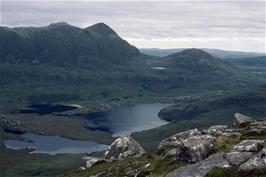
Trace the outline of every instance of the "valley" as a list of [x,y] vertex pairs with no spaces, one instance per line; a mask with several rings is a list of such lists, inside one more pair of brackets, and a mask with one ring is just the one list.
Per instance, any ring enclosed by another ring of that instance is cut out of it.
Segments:
[[[2,174],[14,176],[54,176],[62,174],[66,170],[77,169],[84,161],[81,157],[88,153],[99,155],[119,136],[130,135],[141,144],[148,153],[154,153],[159,142],[177,132],[195,128],[203,129],[218,124],[232,125],[233,115],[238,111],[256,118],[266,118],[265,77],[265,56],[254,58],[220,58],[200,49],[186,49],[161,57],[144,54],[124,40],[113,30],[103,22],[84,28],[76,27],[60,21],[44,27],[22,27],[16,28],[0,27],[0,127],[1,135],[0,140],[2,157],[0,166]],[[154,169],[161,163],[171,164],[169,168],[173,169],[184,164],[172,164],[169,160],[162,161],[153,156]],[[143,164],[150,161],[145,158],[136,163]],[[225,53],[226,57],[231,53]]]

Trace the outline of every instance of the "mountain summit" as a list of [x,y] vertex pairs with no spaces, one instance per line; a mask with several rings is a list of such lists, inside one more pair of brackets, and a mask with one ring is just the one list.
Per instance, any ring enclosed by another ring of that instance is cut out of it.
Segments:
[[212,55],[200,49],[192,48],[190,49],[186,49],[180,52],[178,52],[174,54],[167,56],[168,57],[182,57],[186,58],[184,57],[195,58],[215,58]]
[[84,29],[95,35],[101,35],[99,36],[104,37],[111,36],[111,35],[115,37],[118,37],[118,35],[114,30],[104,23],[99,23],[95,24]]

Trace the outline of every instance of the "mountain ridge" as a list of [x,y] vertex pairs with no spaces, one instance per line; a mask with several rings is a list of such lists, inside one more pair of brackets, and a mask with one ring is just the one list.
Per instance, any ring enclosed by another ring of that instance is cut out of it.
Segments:
[[120,37],[115,31],[104,23],[100,23],[84,28],[75,27],[63,22],[51,24],[45,27],[31,28],[33,27],[19,28],[0,28],[0,45],[0,57],[1,77],[0,83],[12,85],[20,84],[39,85],[48,85],[58,83],[73,85],[78,83],[82,85],[91,84],[95,86],[100,84],[102,86],[112,84],[116,85],[122,83],[131,88],[159,91],[157,90],[198,87],[203,89],[207,87],[205,83],[212,84],[214,88],[229,87],[235,87],[235,85],[246,85],[250,82],[254,82],[249,76],[241,71],[230,63],[225,62],[199,49],[188,49],[182,52],[171,55],[162,60],[142,54],[139,50]]

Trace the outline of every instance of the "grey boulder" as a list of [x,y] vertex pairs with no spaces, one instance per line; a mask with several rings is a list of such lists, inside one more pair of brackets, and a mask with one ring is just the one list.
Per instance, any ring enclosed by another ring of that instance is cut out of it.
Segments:
[[242,128],[250,126],[250,124],[254,121],[251,117],[247,116],[244,115],[239,113],[235,113],[234,118],[235,116],[234,123],[234,127],[238,128]]
[[241,142],[233,147],[233,151],[248,152],[259,152],[263,147],[264,141],[262,140],[242,140]]
[[189,138],[182,141],[182,145],[181,146],[177,148],[176,155],[176,159],[188,162],[198,162],[203,160],[207,158],[209,154],[213,149],[214,147],[215,139],[213,136],[209,135],[200,135],[198,136],[194,136]]
[[216,126],[212,126],[208,129],[208,133],[214,136],[218,136],[222,135],[223,132],[225,132],[225,130],[229,127],[225,125],[214,125]]
[[195,129],[190,129],[192,130],[183,131],[185,132],[180,132],[170,137],[165,139],[159,144],[158,149],[161,149],[167,147],[179,147],[181,143],[181,141],[191,137],[200,135],[202,134],[199,130]]
[[231,166],[237,167],[241,164],[245,162],[252,157],[253,154],[250,152],[243,152],[234,151],[227,153],[225,156],[226,160],[228,161]]
[[120,160],[124,159],[128,157],[139,157],[145,154],[145,150],[141,147],[141,145],[130,136],[126,136],[124,137],[120,137],[118,138],[109,146],[104,155],[105,157],[105,159],[112,160],[118,159]]

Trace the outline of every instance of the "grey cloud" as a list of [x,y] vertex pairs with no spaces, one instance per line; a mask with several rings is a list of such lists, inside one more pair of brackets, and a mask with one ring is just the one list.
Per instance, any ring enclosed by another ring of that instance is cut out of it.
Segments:
[[117,31],[122,37],[129,38],[143,38],[148,40],[156,38],[182,38],[186,37],[211,38],[215,37],[226,38],[265,38],[265,1],[213,1],[165,2],[147,2],[116,2],[91,2],[77,1],[73,2],[61,1],[2,1],[1,18],[2,16],[2,25],[13,26],[45,26],[52,22],[61,21],[65,21],[73,25],[84,27],[91,25],[98,22],[105,22]]

